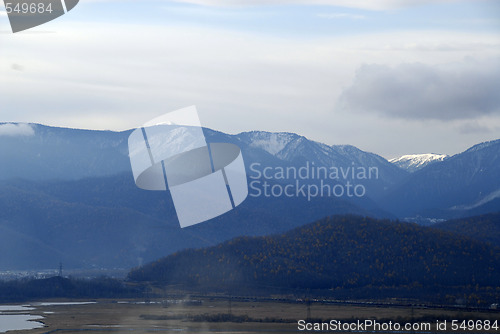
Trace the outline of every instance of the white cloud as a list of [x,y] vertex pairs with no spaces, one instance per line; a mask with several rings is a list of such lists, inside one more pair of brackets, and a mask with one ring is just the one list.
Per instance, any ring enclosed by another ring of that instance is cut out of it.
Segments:
[[391,117],[411,119],[432,119],[439,120],[472,119],[485,115],[494,114],[500,114],[500,96],[497,91],[500,86],[500,58],[487,61],[478,62],[470,60],[460,63],[435,66],[419,63],[401,64],[395,67],[375,64],[362,66],[358,70],[352,85],[343,92],[339,100],[340,108],[353,112],[372,112]]
[[7,16],[7,12],[3,11],[0,10],[0,17],[3,16]]
[[[1,36],[0,44],[6,45],[6,52],[0,54],[0,64],[19,63],[30,70],[22,72],[0,66],[0,77],[9,83],[0,93],[3,120],[17,120],[79,127],[117,129],[132,128],[157,115],[189,105],[197,104],[201,117],[208,114],[205,124],[210,127],[232,132],[273,126],[279,126],[282,130],[291,129],[297,120],[285,116],[311,107],[324,111],[330,103],[331,87],[338,85],[335,81],[342,76],[349,76],[353,68],[346,67],[336,74],[334,70],[338,63],[331,63],[331,49],[317,54],[324,43],[300,41],[297,49],[297,42],[264,36],[204,28],[170,27],[96,24],[92,27],[78,23],[53,35],[23,35],[15,40],[11,35]],[[297,118],[308,118],[307,113]]]
[[21,124],[7,123],[5,124],[0,124],[0,136],[33,136],[35,133],[33,128],[28,124],[20,123]]
[[[318,5],[373,10],[390,10],[430,4],[443,3],[463,2],[463,0],[174,0],[176,2],[218,7],[238,7],[261,6],[290,5]],[[124,0],[85,0],[85,3],[100,2],[118,2]],[[468,1],[478,2],[487,1],[489,0],[470,0]],[[168,2],[173,0],[163,0],[163,1]]]
[[324,13],[316,15],[321,18],[332,19],[353,19],[358,20],[367,18],[363,15],[359,15],[346,13],[332,13],[326,14],[328,13]]
[[446,2],[458,2],[461,0],[256,0],[252,1],[244,0],[177,0],[177,2],[182,2],[202,5],[215,6],[246,6],[250,5],[254,6],[273,5],[323,5],[343,7],[364,9],[373,10],[386,10],[395,9],[413,6]]
[[[459,134],[458,126],[443,126],[442,121],[435,121],[432,127],[423,127],[413,119],[382,118],[378,114],[352,113],[334,113],[335,103],[343,88],[353,82],[355,70],[365,63],[374,63],[394,69],[401,63],[421,63],[434,68],[439,63],[463,62],[464,57],[470,56],[480,60],[500,55],[498,34],[431,31],[404,31],[308,38],[303,36],[281,37],[268,33],[231,31],[187,24],[134,24],[67,22],[56,20],[52,23],[54,34],[0,34],[0,76],[1,121],[21,121],[82,128],[123,130],[140,126],[145,120],[188,105],[197,105],[202,123],[208,127],[231,133],[252,130],[287,131],[294,132],[331,144],[351,144],[388,156],[395,152],[399,155],[413,151],[434,150],[445,153],[455,153],[481,141],[491,139],[483,133]],[[500,117],[485,120],[484,124],[500,125]],[[10,64],[22,64],[26,71],[13,71]],[[438,142],[445,135],[448,141]],[[452,145],[461,146],[451,150]]]

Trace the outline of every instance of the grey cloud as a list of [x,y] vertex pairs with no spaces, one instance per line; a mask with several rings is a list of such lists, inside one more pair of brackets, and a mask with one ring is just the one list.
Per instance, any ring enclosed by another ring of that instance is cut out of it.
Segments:
[[458,129],[461,134],[477,134],[481,133],[482,134],[486,133],[490,133],[494,131],[491,127],[480,124],[478,122],[472,121],[461,125]]
[[11,69],[17,71],[24,71],[24,66],[15,63],[11,65]]
[[366,112],[377,113],[391,118],[448,120],[461,119],[473,119],[483,115],[500,114],[500,95],[497,90],[500,85],[500,61],[498,60],[483,62],[468,61],[464,63],[445,66],[432,66],[418,63],[410,64],[402,64],[396,67],[391,67],[383,65],[364,65],[358,69],[353,84],[342,92],[338,102],[338,107],[342,110],[353,112]]

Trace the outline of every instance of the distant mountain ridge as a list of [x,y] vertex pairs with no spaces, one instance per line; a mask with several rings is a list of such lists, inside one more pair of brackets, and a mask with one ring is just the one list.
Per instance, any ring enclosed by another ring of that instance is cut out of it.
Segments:
[[[0,257],[0,268],[46,268],[62,260],[68,268],[95,267],[125,267],[134,266],[184,248],[206,246],[240,235],[263,235],[280,232],[332,214],[351,213],[387,217],[392,215],[379,209],[369,197],[354,201],[347,198],[326,197],[309,200],[305,197],[291,198],[286,197],[272,198],[250,196],[237,209],[210,221],[187,229],[180,229],[169,193],[144,191],[136,187],[131,174],[127,143],[130,131],[119,132],[66,129],[30,124],[32,130],[18,136],[0,136],[0,156],[5,157],[0,169],[0,250],[18,257]],[[318,165],[351,166],[352,162],[346,154],[296,135],[256,132],[230,135],[204,128],[207,141],[235,143],[241,148],[247,168],[251,163],[258,163],[265,167],[302,167],[309,158]],[[351,148],[358,156],[356,161],[360,163],[374,161],[381,172],[382,177],[371,185],[370,194],[382,193],[385,187],[394,183],[407,174],[376,155]],[[291,149],[284,160],[251,143],[267,136],[274,136],[279,140],[297,149],[295,155]],[[301,158],[301,152],[309,154],[307,159]],[[280,180],[268,180],[272,185]]]
[[[0,156],[4,157],[5,162],[0,167],[0,180],[16,178],[32,180],[76,180],[84,178],[116,175],[131,170],[128,154],[128,140],[131,130],[119,132],[71,129],[52,127],[36,124],[25,124],[33,129],[33,134],[28,136],[0,136]],[[333,166],[346,168],[354,165],[366,168],[375,167],[379,172],[379,179],[366,182],[369,198],[383,197],[385,190],[397,183],[406,176],[406,172],[401,170],[382,157],[348,145],[337,145],[331,146],[313,141],[297,134],[285,133],[273,133],[258,131],[246,132],[235,135],[231,135],[209,129],[203,129],[208,142],[225,142],[237,144],[242,150],[247,170],[251,164],[257,162],[264,166],[302,167],[307,163],[313,163],[317,166]]]
[[[0,134],[0,154],[5,157],[10,156],[8,161],[10,165],[22,162],[37,162],[48,163],[43,154],[47,154],[55,149],[59,150],[57,154],[73,159],[78,156],[87,157],[88,153],[100,154],[105,153],[113,153],[108,160],[114,160],[118,156],[122,157],[116,162],[119,167],[115,170],[115,174],[129,169],[127,140],[132,130],[118,132],[99,130],[86,130],[52,127],[38,124],[24,123],[12,123],[30,126],[33,130],[33,134],[19,136],[11,135],[7,136]],[[307,156],[319,164],[323,162],[337,162],[342,163],[355,161],[361,164],[366,163],[364,157],[369,157],[368,161],[375,161],[385,165],[394,170],[387,160],[375,154],[362,151],[350,145],[335,145],[331,146],[310,140],[305,137],[291,133],[273,133],[261,131],[244,132],[236,135],[231,135],[205,128],[203,129],[209,142],[220,140],[237,143],[244,149],[261,150],[278,159],[291,162],[305,159],[303,155],[305,148],[312,148],[316,156]],[[44,178],[51,178],[70,179],[90,176],[95,177],[107,172],[96,169],[95,173],[92,169],[86,173],[78,176],[74,174],[62,175],[54,174]],[[5,169],[0,171],[0,179],[6,179],[19,176],[14,174],[8,174]],[[97,165],[98,160],[94,157],[86,167],[92,167],[92,164]],[[47,155],[47,159],[54,159],[57,153],[52,151],[52,155]],[[80,152],[74,151],[76,148],[80,148]],[[98,155],[101,159],[105,157]],[[53,164],[60,162],[56,160]],[[13,169],[8,171],[14,173]],[[14,154],[15,149],[18,153]]]
[[[376,180],[362,180],[366,190],[366,199],[372,202],[371,209],[379,205],[382,210],[403,218],[418,216],[443,219],[492,212],[500,200],[499,166],[494,163],[500,154],[500,140],[481,143],[451,157],[435,154],[406,156],[390,162],[378,155],[360,150],[352,145],[326,145],[292,133],[274,133],[254,131],[231,135],[209,129],[203,129],[208,142],[227,142],[236,144],[241,148],[248,174],[250,164],[257,163],[264,167],[291,167],[297,169],[307,164],[348,169],[354,167],[368,168],[375,167],[379,173]],[[12,128],[7,136],[0,131],[0,156],[4,157],[0,168],[0,180],[16,179],[39,180],[73,180],[130,173],[127,142],[131,130],[119,132],[84,130],[51,127],[38,124],[16,123],[21,135],[16,136]],[[464,156],[469,160],[468,172],[464,170]],[[365,206],[367,202],[353,198],[357,205]],[[471,179],[471,173],[476,169],[482,170]],[[307,180],[313,184],[319,180]]]
[[465,151],[439,162],[434,163],[414,173],[403,182],[390,191],[386,198],[380,201],[382,207],[400,217],[410,217],[418,216],[440,218],[446,219],[477,215],[498,211],[500,207],[500,140],[495,140],[476,145]]
[[398,158],[391,159],[388,161],[399,167],[410,172],[414,172],[423,168],[433,163],[441,161],[449,157],[448,155],[429,153],[431,154],[418,154],[404,155]]
[[[303,168],[308,165],[329,168],[376,167],[379,175],[378,179],[360,181],[367,188],[366,196],[358,198],[320,196],[310,199],[303,197],[270,197],[249,195],[243,204],[224,215],[189,229],[180,229],[169,192],[144,191],[136,187],[131,173],[127,143],[130,132],[95,131],[59,128],[33,124],[9,127],[0,136],[0,253],[17,255],[0,257],[0,269],[49,268],[63,261],[68,268],[108,267],[127,267],[136,266],[184,248],[206,247],[238,236],[257,236],[279,233],[324,217],[339,214],[355,214],[380,218],[402,218],[422,217],[434,221],[497,212],[500,205],[500,140],[477,145],[464,152],[429,165],[413,173],[409,173],[375,154],[363,151],[351,145],[325,145],[291,133],[248,132],[232,135],[204,128],[207,141],[234,143],[241,148],[250,181],[259,181],[249,167],[257,163],[263,168]],[[267,180],[271,186],[283,187],[284,182],[298,181],[305,186],[320,186],[317,179]],[[346,180],[327,180],[332,185]]]
[[31,127],[32,133],[17,135],[0,135],[0,155],[2,159],[0,166],[0,180],[13,179],[17,178],[37,181],[44,180],[72,180],[84,178],[119,174],[130,170],[127,141],[130,131],[119,132],[75,129],[51,127],[38,124],[16,123]]
[[305,137],[290,133],[274,133],[254,131],[250,132],[245,132],[237,135],[243,142],[252,147],[260,148],[275,156],[280,159],[291,162],[298,161],[304,161],[309,158],[314,161],[322,165],[348,165],[353,162],[358,165],[367,166],[375,162],[379,164],[386,164],[387,160],[375,154],[363,151],[351,145],[329,145],[309,140]]
[[493,140],[480,143],[475,145],[468,149],[463,153],[465,153],[469,152],[469,153],[484,149],[488,148],[489,147],[494,147],[499,145],[500,143],[500,139],[496,139],[498,140]]

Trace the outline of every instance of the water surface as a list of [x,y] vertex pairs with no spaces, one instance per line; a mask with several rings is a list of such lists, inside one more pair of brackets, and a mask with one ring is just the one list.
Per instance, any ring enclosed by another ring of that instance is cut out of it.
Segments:
[[21,305],[0,305],[0,333],[4,333],[8,331],[15,330],[29,330],[44,327],[44,324],[38,321],[44,318],[41,316],[26,314],[25,313],[35,309],[34,308]]

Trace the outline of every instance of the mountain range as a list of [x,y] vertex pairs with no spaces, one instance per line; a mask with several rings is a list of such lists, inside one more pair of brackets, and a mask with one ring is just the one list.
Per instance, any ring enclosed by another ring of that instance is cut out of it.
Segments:
[[[325,145],[292,133],[248,132],[232,135],[204,128],[207,142],[232,142],[241,148],[249,180],[279,186],[297,181],[291,178],[266,178],[255,173],[256,169],[298,169],[312,166],[343,171],[377,169],[377,178],[363,179],[347,172],[344,178],[322,180],[331,184],[359,183],[367,190],[363,197],[319,196],[312,198],[301,196],[252,196],[252,190],[243,204],[224,215],[190,228],[180,229],[169,192],[146,191],[136,188],[131,172],[127,143],[131,131],[116,132],[58,128],[35,124],[19,124],[30,131],[0,133],[0,247],[0,270],[56,267],[62,261],[67,268],[98,267],[133,267],[183,249],[205,247],[239,236],[260,236],[283,232],[333,214],[352,214],[391,219],[420,217],[440,220],[499,211],[500,167],[500,140],[479,144],[463,153],[429,164],[411,173],[379,156],[348,145]],[[320,178],[299,179],[301,184],[320,186]]]

